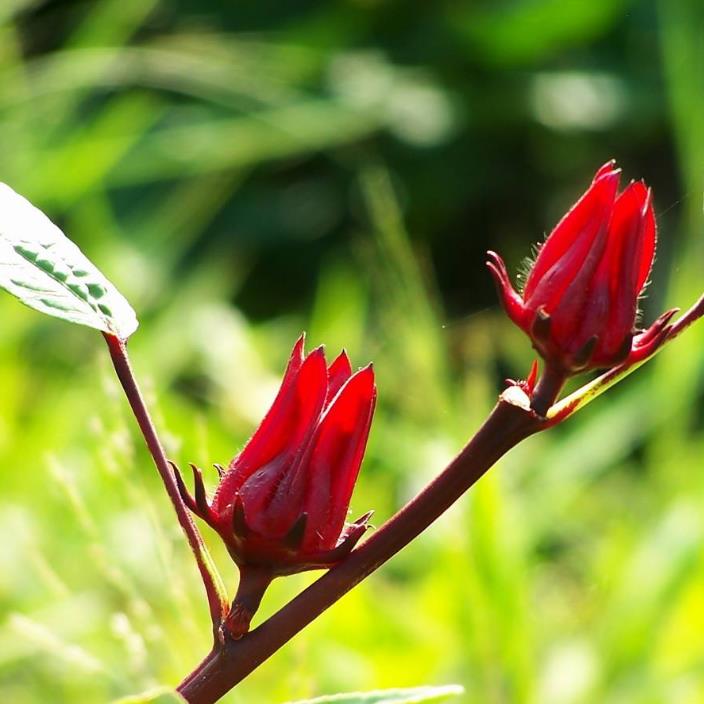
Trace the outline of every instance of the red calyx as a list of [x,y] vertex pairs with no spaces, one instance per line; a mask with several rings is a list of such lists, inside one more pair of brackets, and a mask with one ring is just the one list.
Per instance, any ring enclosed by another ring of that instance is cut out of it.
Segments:
[[353,523],[346,523],[348,508],[365,449],[376,400],[376,390],[372,365],[353,373],[346,353],[342,352],[328,368],[322,347],[304,357],[302,336],[294,347],[278,394],[258,429],[222,475],[212,502],[208,502],[200,470],[193,466],[195,487],[194,497],[188,493],[178,473],[177,478],[182,495],[189,508],[218,532],[236,563],[242,567],[267,569],[273,576],[333,565],[348,553],[368,528],[369,513]]
[[510,318],[529,335],[535,348],[553,370],[566,376],[591,369],[616,366],[638,351],[634,339],[643,341],[642,335],[635,328],[639,298],[646,284],[655,254],[656,228],[650,190],[641,182],[634,182],[618,195],[619,171],[612,160],[600,168],[586,192],[561,220],[541,247],[537,257],[528,274],[523,292],[519,293],[512,287],[505,265],[498,254],[489,251],[487,264],[496,282],[502,303]]

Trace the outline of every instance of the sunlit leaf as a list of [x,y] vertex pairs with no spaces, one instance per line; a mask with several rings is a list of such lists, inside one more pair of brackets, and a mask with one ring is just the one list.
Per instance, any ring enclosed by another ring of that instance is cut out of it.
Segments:
[[288,704],[415,704],[423,702],[443,702],[463,693],[463,688],[457,685],[448,685],[435,687],[431,686],[407,689],[398,689],[380,690],[363,693],[352,693],[331,695]]
[[28,306],[47,314],[112,334],[126,340],[138,327],[135,313],[123,296],[45,214],[5,184],[0,183],[0,286]]

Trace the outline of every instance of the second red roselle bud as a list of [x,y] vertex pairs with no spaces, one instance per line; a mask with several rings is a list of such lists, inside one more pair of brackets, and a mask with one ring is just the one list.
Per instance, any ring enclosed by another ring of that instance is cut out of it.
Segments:
[[244,633],[266,587],[273,577],[336,564],[351,550],[368,527],[369,513],[352,524],[346,522],[350,500],[365,450],[376,399],[374,375],[371,365],[354,373],[344,351],[328,367],[322,347],[304,357],[302,336],[294,347],[279,392],[264,419],[244,448],[221,473],[221,478],[212,501],[208,502],[200,471],[194,466],[195,496],[190,496],[176,472],[182,497],[190,509],[217,531],[240,570],[240,586],[224,628],[237,638]]
[[488,265],[495,279],[505,309],[512,320],[527,333],[553,374],[567,376],[590,369],[616,366],[635,354],[643,354],[643,345],[654,343],[672,314],[662,317],[647,331],[638,335],[636,329],[639,298],[646,284],[655,254],[656,228],[650,189],[642,182],[632,182],[618,195],[620,171],[612,160],[598,170],[589,188],[558,224],[540,248],[535,261],[529,269],[523,290],[519,293],[513,289],[505,265],[497,253],[489,252]]

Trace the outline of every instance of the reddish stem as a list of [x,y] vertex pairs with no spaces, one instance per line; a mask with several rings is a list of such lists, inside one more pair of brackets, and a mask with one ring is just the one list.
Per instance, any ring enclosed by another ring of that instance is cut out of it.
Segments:
[[184,532],[195,558],[206,591],[215,639],[228,607],[226,599],[214,573],[214,569],[201,536],[181,498],[172,469],[169,464],[131,368],[126,348],[125,342],[115,336],[104,333],[114,367],[132,410],[177,516],[178,521]]
[[564,372],[546,363],[544,371],[539,380],[531,397],[531,407],[540,417],[545,417],[548,411],[557,398],[565,383],[567,378]]
[[271,570],[263,567],[239,566],[239,580],[238,589],[229,612],[222,626],[222,638],[238,639],[244,636],[249,630],[251,620],[258,609],[264,594],[274,577]]
[[222,645],[215,648],[181,684],[177,690],[191,704],[211,704],[215,702],[351,589],[408,544],[440,516],[463,494],[506,452],[527,437],[547,427],[547,421],[528,408],[528,399],[522,404],[513,403],[504,395],[479,431],[439,476],[358,548],[265,622],[239,640],[226,639]]

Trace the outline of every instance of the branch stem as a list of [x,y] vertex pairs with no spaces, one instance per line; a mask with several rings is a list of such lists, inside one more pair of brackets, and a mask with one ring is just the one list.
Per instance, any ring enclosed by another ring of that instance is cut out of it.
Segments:
[[222,626],[223,630],[222,635],[223,639],[229,637],[235,639],[241,638],[249,629],[250,623],[260,604],[264,594],[274,577],[270,569],[259,567],[246,566],[242,565],[239,569],[239,580],[238,589],[229,612]]
[[547,364],[536,386],[531,399],[531,407],[536,413],[542,417],[546,416],[550,408],[557,398],[566,381],[566,375],[559,369]]
[[226,639],[222,645],[213,649],[193,672],[179,686],[178,691],[191,704],[211,704],[215,702],[351,589],[408,544],[440,516],[463,494],[505,453],[525,438],[547,427],[547,421],[529,409],[527,396],[523,398],[524,403],[515,403],[505,394],[477,433],[443,472],[358,548],[265,622],[238,640]]
[[113,335],[104,333],[112,361],[118,377],[142,434],[176,513],[178,521],[187,539],[194,556],[206,591],[213,628],[214,639],[217,639],[220,626],[228,610],[228,606],[225,589],[199,532],[181,498],[172,469],[169,464],[133,373],[128,356],[125,342]]

